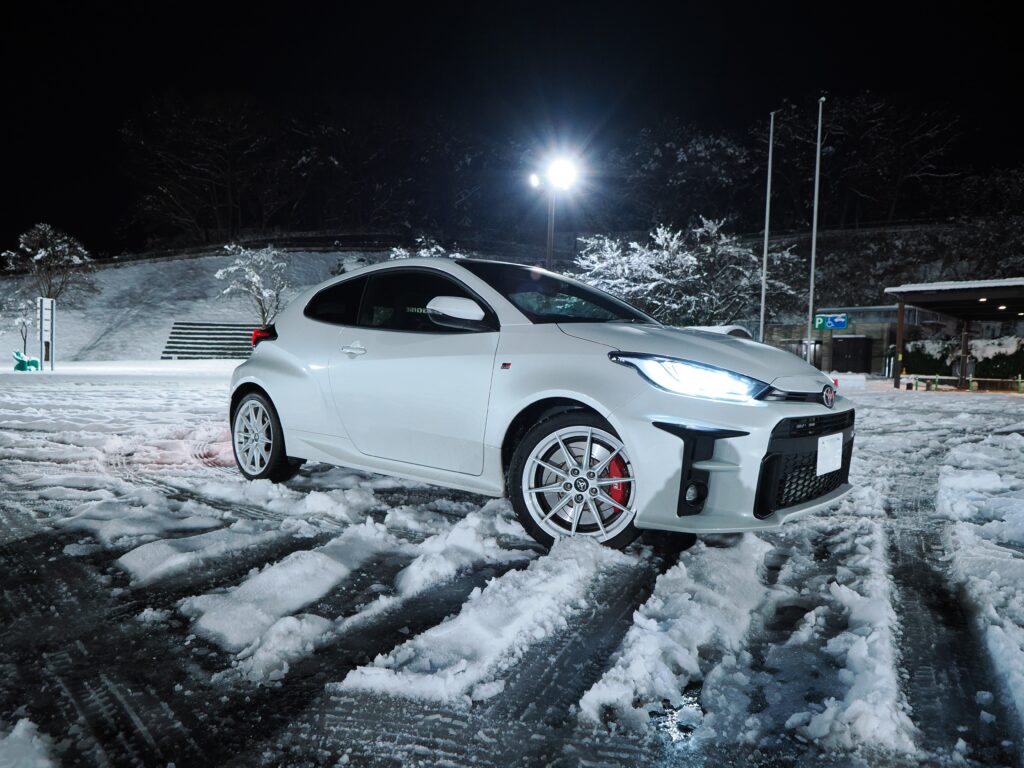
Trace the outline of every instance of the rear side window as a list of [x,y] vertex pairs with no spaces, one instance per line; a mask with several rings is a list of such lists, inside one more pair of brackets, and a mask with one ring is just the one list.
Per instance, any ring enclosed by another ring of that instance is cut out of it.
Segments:
[[364,277],[348,280],[335,284],[321,291],[314,296],[307,305],[304,311],[305,316],[322,322],[340,325],[356,325],[360,303],[368,278]]
[[461,332],[457,329],[439,326],[430,319],[426,310],[427,304],[436,296],[456,296],[480,301],[459,284],[434,272],[405,270],[374,274],[369,277],[369,283],[363,301],[358,324],[363,327],[391,330],[438,333]]

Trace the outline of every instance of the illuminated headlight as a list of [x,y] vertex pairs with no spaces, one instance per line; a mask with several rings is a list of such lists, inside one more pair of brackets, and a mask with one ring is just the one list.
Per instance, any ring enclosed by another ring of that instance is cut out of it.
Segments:
[[748,402],[755,398],[769,386],[765,382],[730,371],[692,361],[650,355],[623,353],[609,353],[612,362],[634,367],[654,385],[670,392],[694,397],[733,402]]

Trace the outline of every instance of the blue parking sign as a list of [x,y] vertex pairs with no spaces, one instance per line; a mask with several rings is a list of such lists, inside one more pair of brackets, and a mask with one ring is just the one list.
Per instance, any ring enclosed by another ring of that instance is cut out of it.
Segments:
[[814,330],[844,330],[848,328],[848,314],[844,313],[833,313],[831,314],[816,314],[814,317]]

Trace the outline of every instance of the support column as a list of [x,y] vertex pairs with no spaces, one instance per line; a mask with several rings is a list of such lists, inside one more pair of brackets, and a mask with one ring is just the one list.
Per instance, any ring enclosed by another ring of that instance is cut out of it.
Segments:
[[905,303],[904,298],[900,295],[898,305],[898,309],[896,337],[893,366],[893,374],[894,388],[899,389],[901,385],[901,379],[903,360],[903,351],[905,324]]
[[969,323],[966,319],[961,321],[961,347],[958,385],[958,389],[965,389],[967,380],[968,346],[968,331]]

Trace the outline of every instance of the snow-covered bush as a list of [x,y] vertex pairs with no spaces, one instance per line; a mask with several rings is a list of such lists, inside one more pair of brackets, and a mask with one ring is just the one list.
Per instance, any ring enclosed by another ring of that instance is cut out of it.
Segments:
[[[579,238],[583,249],[575,260],[578,277],[587,283],[620,297],[669,325],[723,325],[754,317],[758,313],[761,278],[761,257],[734,236],[723,231],[723,222],[702,219],[699,225],[687,230],[675,230],[665,226],[656,227],[646,242],[625,242],[604,236]],[[777,280],[769,280],[769,288],[774,295],[792,295],[792,290]],[[772,256],[775,261],[790,257],[789,251]]]
[[24,290],[38,296],[61,300],[65,303],[72,303],[84,293],[95,289],[90,273],[94,268],[89,253],[77,239],[45,223],[41,223],[34,226],[20,236],[16,250],[3,252],[3,256],[8,270],[25,274],[28,280]]
[[358,255],[346,255],[335,264],[330,271],[330,276],[339,276],[368,265],[372,262],[367,257]]
[[423,258],[465,258],[464,254],[448,250],[434,239],[427,236],[421,236],[416,239],[414,249],[409,249],[398,247],[391,248],[390,259]]
[[271,246],[260,249],[253,249],[237,244],[230,244],[224,247],[227,253],[235,257],[235,261],[229,266],[217,271],[215,275],[217,279],[229,281],[228,287],[221,293],[225,295],[240,294],[248,298],[259,315],[260,324],[265,326],[273,322],[284,304],[284,293],[289,287],[284,274],[286,266],[282,252]]
[[[975,376],[985,378],[1012,378],[1024,372],[1024,340],[1016,336],[1005,336],[993,339],[969,339],[968,354],[977,364],[968,369]],[[943,338],[907,341],[906,367],[910,373],[921,375],[946,375],[957,368],[961,350],[960,338],[944,339]]]

